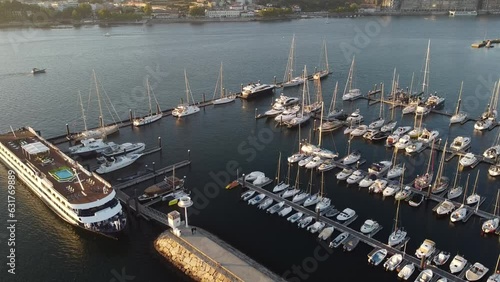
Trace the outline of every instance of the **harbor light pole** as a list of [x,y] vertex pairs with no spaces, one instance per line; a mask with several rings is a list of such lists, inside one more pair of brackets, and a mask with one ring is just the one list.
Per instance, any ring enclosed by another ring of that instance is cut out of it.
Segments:
[[192,206],[193,204],[193,202],[190,197],[186,196],[185,197],[181,197],[178,203],[178,206],[182,208],[184,208],[185,214],[185,227],[188,228],[188,217],[187,208]]

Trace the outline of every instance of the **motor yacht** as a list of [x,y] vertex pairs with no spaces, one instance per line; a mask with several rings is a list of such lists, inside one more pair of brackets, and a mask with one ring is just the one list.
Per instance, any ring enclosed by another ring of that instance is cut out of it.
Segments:
[[463,270],[467,263],[467,260],[462,256],[457,254],[453,259],[450,264],[449,267],[450,271],[452,274],[461,272]]
[[425,239],[423,243],[421,245],[417,250],[415,254],[417,257],[417,258],[421,259],[422,257],[427,258],[431,256],[434,253],[435,249],[435,242],[431,240],[427,239]]
[[461,221],[462,220],[466,217],[467,213],[467,208],[463,205],[451,213],[450,217],[450,221],[453,222]]
[[430,282],[432,280],[433,276],[433,271],[430,269],[425,269],[419,274],[415,281],[422,282]]
[[477,281],[479,280],[488,272],[489,268],[485,267],[485,266],[478,262],[476,262],[467,270],[465,274],[465,278],[469,281]]
[[370,187],[377,178],[377,176],[373,174],[367,174],[359,183],[359,187],[362,188],[366,188]]
[[448,214],[454,210],[455,209],[455,205],[450,201],[449,200],[445,200],[437,207],[436,212],[439,215],[443,215]]
[[265,175],[263,172],[258,171],[254,171],[250,173],[246,175],[245,174],[244,180],[248,182],[252,182],[256,180],[257,178],[257,177]]
[[317,169],[321,172],[326,171],[328,171],[336,167],[335,162],[334,164],[331,160],[327,160],[320,164]]
[[317,203],[315,207],[315,211],[320,211],[320,212],[325,210],[326,208],[330,207],[331,203],[331,199],[326,197],[321,197],[319,201]]
[[378,193],[382,193],[383,191],[386,187],[388,183],[388,181],[384,179],[378,179],[374,181],[372,185],[369,186],[369,192]]
[[348,155],[339,161],[345,165],[350,165],[356,163],[361,158],[361,154],[359,151],[355,150]]
[[450,253],[445,251],[442,251],[437,254],[439,255],[434,256],[433,260],[434,264],[438,265],[439,266],[443,265],[447,262],[450,257]]
[[353,137],[357,137],[361,136],[367,132],[368,128],[366,125],[360,125],[354,129],[350,132],[350,136]]
[[470,137],[459,136],[455,138],[450,146],[451,151],[452,150],[459,151],[465,150],[469,145],[470,147],[471,139]]
[[382,193],[384,197],[389,197],[395,195],[396,192],[400,190],[400,184],[396,181],[392,181],[383,189]]
[[314,156],[309,156],[299,161],[298,164],[299,166],[303,167],[308,163],[313,160]]
[[433,141],[439,136],[439,132],[436,130],[428,131],[430,130],[424,129],[422,133],[417,139],[422,142],[425,143],[429,143]]
[[423,201],[424,197],[423,195],[418,193],[414,193],[411,197],[408,203],[409,203],[410,206],[414,207],[418,207]]
[[379,249],[372,254],[368,256],[368,262],[376,266],[380,264],[384,259],[387,255],[387,249]]
[[359,170],[354,171],[346,180],[347,183],[350,184],[358,183],[361,179],[363,179],[365,175],[363,171],[358,169]]
[[388,271],[392,271],[401,263],[403,258],[402,255],[397,253],[397,254],[392,255],[384,264],[384,268]]
[[354,171],[354,169],[348,168],[344,168],[343,170],[336,174],[337,181],[338,180],[346,180]]
[[412,144],[412,143],[411,139],[409,135],[403,135],[403,136],[399,138],[399,139],[394,145],[395,148],[399,150],[403,150],[407,147]]
[[406,187],[398,191],[395,195],[395,200],[400,200],[408,198],[411,194],[411,187],[407,186],[404,186]]
[[485,150],[485,152],[483,154],[484,157],[490,159],[494,159],[500,156],[500,145],[495,145]]
[[257,192],[254,190],[249,190],[245,192],[241,195],[241,200],[242,198],[245,202],[246,201],[252,197]]
[[382,117],[380,117],[376,119],[370,123],[368,127],[371,129],[376,129],[380,128],[384,125],[385,121],[386,120]]
[[369,166],[368,173],[373,174],[377,176],[383,176],[390,168],[392,164],[390,161],[381,161],[377,163],[373,163],[370,167]]
[[477,160],[476,156],[472,153],[467,153],[461,158],[459,162],[463,167],[467,167],[472,165],[476,163],[477,161]]
[[109,146],[115,143],[107,143],[102,140],[104,139],[98,139],[91,138],[87,139],[84,139],[80,141],[81,144],[74,146],[69,147],[69,153],[72,155],[77,155],[84,156],[102,152],[109,148]]
[[292,198],[292,202],[295,203],[300,203],[306,200],[310,195],[310,193],[304,192],[300,193],[299,193],[293,196],[295,197]]
[[115,157],[111,157],[111,158],[106,160],[105,163],[101,164],[99,168],[96,171],[97,173],[102,174],[108,173],[125,167],[130,165],[133,163],[143,155],[141,154],[132,153],[128,154]]
[[335,239],[330,242],[329,247],[332,248],[336,248],[340,245],[349,237],[349,233],[348,232],[344,232],[340,234],[339,234]]
[[497,217],[485,221],[482,225],[482,232],[487,233],[494,233],[496,230],[498,228],[500,219]]
[[357,109],[347,117],[346,122],[352,124],[361,123],[363,121],[363,117],[360,113],[359,109]]
[[117,156],[130,153],[139,153],[144,151],[145,147],[145,143],[131,143],[115,144],[114,142],[110,142],[108,143],[109,147],[100,153],[105,156],[108,157]]
[[356,215],[356,212],[353,210],[349,208],[345,208],[339,215],[337,215],[336,219],[339,221],[346,221],[350,219]]
[[415,269],[415,265],[412,263],[408,263],[399,271],[398,276],[400,278],[404,280],[408,280],[408,279],[413,273]]
[[380,130],[382,132],[392,132],[390,131],[394,130],[395,126],[397,125],[397,121],[392,121],[394,122],[390,122],[382,126]]
[[309,162],[305,165],[305,168],[308,169],[312,169],[317,167],[323,163],[324,161],[320,156],[316,156]]
[[301,161],[303,159],[307,158],[307,155],[306,155],[302,153],[296,153],[291,156],[287,158],[288,162],[291,163],[295,163]]
[[379,228],[379,223],[373,220],[369,219],[364,222],[365,223],[361,226],[360,231],[364,234],[369,234],[373,232],[375,230]]

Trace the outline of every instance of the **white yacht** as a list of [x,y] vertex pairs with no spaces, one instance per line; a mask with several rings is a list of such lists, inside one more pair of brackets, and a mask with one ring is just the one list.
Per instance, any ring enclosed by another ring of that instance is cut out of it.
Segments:
[[405,186],[405,187],[397,192],[394,197],[395,197],[395,200],[400,200],[408,198],[411,194],[411,187],[409,186]]
[[430,269],[425,269],[419,274],[415,281],[422,282],[430,282],[432,279],[434,275],[433,276],[433,271]]
[[102,174],[108,173],[125,167],[132,164],[134,162],[140,157],[142,156],[142,154],[130,153],[132,154],[121,155],[123,156],[112,157],[108,160],[105,161],[96,171],[97,173]]
[[392,255],[383,265],[386,270],[391,271],[395,270],[397,266],[401,263],[403,258],[401,254],[395,253],[397,254]]
[[277,212],[281,209],[282,209],[285,204],[285,203],[286,202],[282,201],[280,202],[279,202],[275,204],[269,208],[267,210],[268,213],[273,214]]
[[367,132],[368,128],[366,125],[360,125],[354,129],[350,132],[350,136],[353,137],[357,137],[361,136]]
[[81,144],[75,146],[69,147],[69,153],[72,155],[88,155],[96,153],[99,153],[105,150],[110,147],[110,144],[103,141],[103,139],[99,139],[89,138],[90,139],[86,139],[80,140]]
[[[199,107],[195,105],[194,100],[192,96],[191,89],[190,89],[186,70],[184,70],[185,79],[186,91],[186,99],[185,103],[182,103],[177,106],[173,111],[172,109],[172,116],[180,118],[183,117],[193,114],[197,113],[201,110],[200,109]],[[192,101],[193,105],[190,105],[190,101]]]
[[303,193],[298,193],[292,198],[292,202],[295,203],[299,203],[306,200],[310,195],[310,193],[306,192],[301,192]]
[[451,212],[455,209],[455,205],[451,201],[447,200],[445,200],[437,207],[436,212],[439,215],[449,214]]
[[377,176],[373,174],[367,174],[359,183],[359,187],[363,188],[367,188],[373,184],[373,183],[377,178]]
[[400,184],[396,181],[392,181],[383,189],[382,193],[384,197],[389,197],[395,195],[400,189]]
[[474,125],[474,129],[480,131],[488,129],[496,122],[496,118],[493,118],[489,117],[491,118],[482,119],[477,121]]
[[145,147],[145,143],[130,143],[116,144],[112,142],[109,142],[108,145],[110,145],[108,148],[101,152],[104,156],[109,157],[116,156],[124,154],[133,153],[139,153],[144,151]]
[[360,111],[361,110],[357,109],[347,117],[346,120],[347,123],[354,124],[361,123],[363,121],[363,117],[360,113]]
[[359,151],[355,150],[348,155],[339,161],[341,162],[345,165],[350,165],[356,163],[361,158],[361,154]]
[[313,160],[314,156],[309,156],[303,159],[298,162],[298,165],[302,167],[306,165],[308,163]]
[[394,122],[390,122],[382,126],[380,130],[382,132],[390,132],[394,129],[397,124],[397,121],[392,121]]
[[471,138],[469,137],[459,136],[455,138],[450,146],[450,149],[457,151],[461,151],[466,149],[470,144],[471,142]]
[[401,137],[400,137],[398,141],[394,144],[394,147],[399,150],[403,150],[407,147],[412,144],[412,143],[411,139],[409,135],[405,135]]
[[307,227],[306,230],[309,231],[314,234],[314,233],[318,232],[318,231],[323,229],[325,225],[325,223],[318,221],[315,222],[315,223]]
[[405,170],[405,166],[402,166],[401,164],[397,164],[391,168],[388,172],[387,174],[387,178],[390,179],[394,178],[399,177],[403,174]]
[[439,136],[439,132],[436,130],[428,131],[430,130],[424,129],[422,133],[418,138],[418,140],[424,143],[429,143],[433,141]]
[[[385,119],[381,117],[380,117],[376,119],[367,126],[371,129],[376,129],[380,128],[384,125],[385,121]],[[388,131],[390,130],[385,130]]]
[[390,161],[381,161],[377,163],[373,163],[370,167],[369,166],[368,173],[373,174],[377,176],[383,176],[390,168],[392,164]]
[[417,258],[421,259],[423,257],[427,258],[431,256],[434,253],[435,249],[435,242],[431,240],[427,239],[425,239],[423,243],[421,245],[417,250],[415,254],[417,257]]
[[304,201],[303,206],[306,207],[317,204],[319,202],[320,198],[319,194],[317,193],[311,195]]
[[495,177],[500,175],[500,167],[497,163],[496,165],[491,165],[488,170],[488,174],[491,176]]
[[343,170],[338,173],[337,174],[336,176],[337,180],[346,180],[354,171],[353,169],[349,168],[344,168]]
[[459,162],[463,167],[467,167],[472,165],[476,163],[477,161],[477,160],[476,156],[472,153],[467,153],[461,158]]
[[413,273],[415,269],[415,265],[412,263],[408,263],[402,268],[398,274],[398,277],[404,280],[408,280],[408,279]]
[[441,266],[439,265],[444,265],[450,257],[450,253],[445,251],[442,251],[437,254],[439,255],[434,256],[433,261],[436,265]]
[[364,178],[365,174],[363,171],[358,169],[359,170],[354,171],[346,180],[347,183],[350,184],[358,183],[362,179]]
[[406,153],[410,154],[414,153],[418,151],[422,148],[423,144],[424,143],[420,142],[416,141],[418,142],[414,142],[410,145],[405,148]]
[[453,259],[450,264],[449,267],[450,271],[452,274],[461,272],[463,270],[467,263],[467,261],[464,257],[457,254]]
[[462,123],[467,117],[469,115],[465,112],[460,111],[452,116],[451,116],[450,120],[450,124],[458,123]]
[[305,168],[310,169],[316,168],[317,167],[323,163],[324,161],[321,157],[317,156],[316,156],[309,162],[305,165]]
[[259,203],[263,201],[266,196],[264,193],[262,193],[258,195],[248,201],[248,204],[253,205],[259,204]]
[[306,216],[308,217],[301,218],[298,223],[298,226],[301,228],[305,228],[312,222],[313,218],[313,216]]
[[275,85],[263,84],[262,85],[259,81],[258,83],[251,83],[244,87],[241,96],[244,99],[249,99],[263,95],[272,93],[274,88],[275,88]]
[[247,191],[241,194],[241,196],[240,196],[243,201],[246,201],[252,197],[257,192],[254,190],[247,190]]
[[272,106],[273,109],[279,110],[281,109],[282,110],[287,107],[297,104],[300,100],[299,98],[295,97],[286,96],[281,93],[279,97],[275,99],[275,103]]
[[330,207],[331,203],[331,199],[326,197],[321,197],[319,201],[317,203],[315,207],[315,211],[319,210],[320,212],[325,210],[326,208]]
[[450,214],[450,220],[451,222],[455,222],[463,220],[467,214],[467,208],[463,205],[457,209]]
[[384,179],[378,179],[374,181],[372,185],[369,186],[369,192],[378,193],[382,193],[383,191],[386,187],[388,183],[388,181]]
[[264,173],[259,171],[254,171],[250,173],[246,175],[245,174],[244,180],[248,182],[252,182],[256,180],[259,176],[264,176]]
[[270,178],[264,175],[261,175],[259,176],[251,183],[257,186],[261,187],[267,184],[271,183]]
[[353,210],[349,208],[345,208],[339,215],[337,215],[336,219],[339,221],[346,221],[350,219],[356,215],[356,212]]
[[482,232],[487,233],[494,233],[496,230],[498,228],[500,219],[497,217],[485,221],[482,225]]
[[411,130],[411,127],[409,126],[401,126],[403,127],[398,127],[397,129],[393,131],[393,135],[394,134],[401,136],[407,133]]
[[308,155],[306,155],[302,153],[296,153],[291,156],[287,158],[288,162],[290,163],[294,163],[298,162],[303,159],[308,157],[306,156]]
[[377,222],[373,220],[369,219],[364,222],[365,223],[361,226],[360,231],[364,234],[369,234],[375,230],[380,226],[378,222]]
[[[76,162],[38,134],[35,130],[29,127],[25,127],[0,135],[0,160],[9,170],[9,175],[15,173],[16,180],[23,183],[46,205],[59,217],[70,224],[92,232],[113,236],[126,228],[127,222],[126,213],[122,211],[122,207],[119,201],[115,198],[116,192],[109,183],[98,175],[87,170],[80,164]],[[42,226],[41,228],[50,228],[50,226]],[[16,189],[22,189],[19,185]]]
[[362,96],[361,90],[359,89],[352,89],[347,92],[348,93],[343,94],[342,99],[342,100],[347,101],[351,101],[356,99]]
[[494,159],[500,156],[500,145],[495,145],[485,150],[485,153],[484,151],[483,155],[485,158]]
[[468,281],[477,281],[479,280],[488,272],[489,268],[485,267],[485,266],[478,262],[476,262],[466,271],[465,276]]

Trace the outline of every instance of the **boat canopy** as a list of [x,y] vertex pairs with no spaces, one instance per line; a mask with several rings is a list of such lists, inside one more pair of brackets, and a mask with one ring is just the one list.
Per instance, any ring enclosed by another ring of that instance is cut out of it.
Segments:
[[41,153],[49,152],[49,148],[47,146],[40,142],[33,142],[35,143],[30,143],[22,146],[22,149],[30,155],[37,155]]

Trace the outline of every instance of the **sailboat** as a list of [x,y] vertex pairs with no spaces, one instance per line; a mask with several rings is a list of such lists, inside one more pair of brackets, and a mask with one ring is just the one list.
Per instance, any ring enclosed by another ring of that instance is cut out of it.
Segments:
[[290,50],[286,69],[283,81],[283,88],[288,87],[296,86],[304,83],[307,78],[299,76],[300,77],[293,77],[294,63],[295,56],[294,52],[295,46],[295,35],[293,35],[292,40],[291,46]]
[[397,148],[395,148],[393,154],[392,166],[389,170],[387,174],[387,178],[390,179],[395,178],[400,176],[404,173],[405,169],[405,166],[400,164],[397,164]]
[[[213,104],[216,105],[224,104],[229,103],[235,101],[235,96],[233,95],[229,96],[225,95],[225,89],[223,86],[223,63],[221,62],[219,77],[217,81],[216,86],[214,92]],[[216,99],[215,99],[218,88],[220,88],[220,98]]]
[[148,115],[140,118],[135,118],[133,121],[133,125],[138,127],[144,125],[149,124],[158,120],[162,118],[163,114],[159,106],[159,104],[153,92],[153,94],[156,104],[156,112],[157,113],[153,114],[151,102],[151,97],[150,90],[152,90],[150,87],[149,83],[149,79],[147,79],[147,92],[149,103],[149,111]]
[[324,188],[324,172],[322,172],[321,183],[321,189],[320,193],[319,200],[316,205],[315,208],[316,211],[323,211],[331,205],[331,199],[325,197]]
[[[113,124],[109,125],[105,125],[103,116],[101,100],[101,96],[99,91],[99,87],[95,71],[93,69],[93,78],[95,86],[96,92],[99,111],[99,128],[89,130],[87,127],[86,118],[81,97],[80,94],[80,101],[82,116],[84,123],[84,131],[79,133],[70,135],[70,139],[78,141],[85,139],[96,138],[102,138],[119,131],[119,125],[114,121],[114,116],[111,112],[110,107],[114,110],[114,106],[106,104],[106,101],[110,102],[108,97],[104,101],[110,112],[111,116],[113,120]],[[118,115],[115,110],[115,114],[118,118]],[[89,102],[90,98],[91,93],[89,95]]]
[[297,172],[295,182],[295,186],[285,191],[281,196],[283,198],[287,198],[295,195],[301,191],[299,188],[300,182],[299,183],[300,172],[300,168],[298,165],[297,170]]
[[[444,107],[445,99],[444,97],[440,97],[436,95],[436,91],[434,94],[430,94],[425,103],[425,107],[428,109],[441,109]],[[429,89],[430,58],[430,40],[429,38],[428,44],[425,67],[424,75],[423,92],[425,88]],[[417,114],[419,110],[417,106],[417,112],[416,110]],[[425,111],[424,113],[421,114],[425,114]]]
[[325,67],[319,71],[318,71],[313,74],[313,78],[316,79],[322,78],[328,76],[330,73],[329,65],[328,61],[328,57],[326,40],[323,40],[322,51],[322,53],[321,57],[322,59],[324,54],[324,66],[319,66],[321,67]]
[[[427,166],[427,170],[425,174],[420,176],[417,175],[414,182],[414,187],[419,190],[422,190],[428,188],[433,179],[433,173],[434,153],[434,143],[433,141],[431,148],[431,152],[429,157],[429,161]],[[432,167],[431,169],[431,165],[432,163]]]
[[398,122],[394,120],[394,114],[396,102],[396,97],[397,85],[395,81],[396,71],[396,67],[394,70],[392,86],[391,93],[391,95],[393,102],[391,113],[391,120],[381,127],[380,131],[383,132],[391,132],[396,127],[397,123]]
[[[388,245],[392,247],[397,245],[399,244],[406,238],[407,232],[399,226],[398,227],[399,213],[400,200],[397,200],[398,204],[397,205],[396,215],[394,221],[394,228],[388,239]],[[402,188],[403,182],[404,177],[402,175],[401,186]]]
[[467,113],[462,111],[460,111],[461,101],[462,92],[463,86],[463,82],[462,80],[461,85],[458,99],[457,104],[454,115],[450,117],[450,124],[458,123],[462,123],[467,117]]
[[283,182],[285,181],[280,181],[281,160],[281,153],[280,151],[279,157],[278,164],[276,181],[277,183],[275,187],[273,188],[273,192],[276,193],[280,192],[288,188],[289,188],[289,183],[290,169],[290,165],[288,165],[288,174],[287,183]]
[[486,111],[482,114],[480,118],[474,125],[474,129],[477,130],[485,130],[489,128],[496,122],[497,114],[497,109],[498,97],[500,89],[500,80],[497,82],[495,82],[490,102],[487,106],[487,107]]
[[484,157],[490,159],[494,159],[500,156],[500,130],[499,132],[495,141],[495,142],[490,148],[486,149],[484,153],[483,154]]
[[499,210],[499,205],[500,189],[497,189],[497,195],[496,202],[494,207],[493,218],[490,219],[486,221],[482,224],[482,231],[485,233],[491,233],[495,232],[499,225],[500,218],[499,217],[498,208]]
[[[307,105],[305,103],[306,97],[309,97],[309,88],[307,80],[303,85],[302,102],[301,113],[299,113],[289,121],[284,123],[289,127],[289,128],[297,126],[299,126],[304,123],[308,121],[311,117],[310,112],[305,109]],[[306,78],[307,76],[307,71],[306,66],[304,66],[304,70],[303,77]]]
[[444,147],[441,160],[439,165],[436,179],[434,183],[431,188],[431,192],[435,194],[439,193],[447,189],[449,185],[449,178],[443,175],[445,158],[447,145],[447,141],[446,140]]
[[371,129],[377,129],[383,126],[385,122],[385,120],[383,117],[383,112],[384,104],[383,100],[384,90],[384,84],[382,84],[382,88],[380,98],[380,108],[379,117],[370,123],[368,127]]
[[[319,111],[321,109],[323,102],[322,93],[321,82],[320,78],[314,78],[314,85],[316,92],[316,101],[313,103],[310,102],[310,98],[308,93],[307,97],[308,101],[307,100],[308,104],[309,105],[305,106],[305,110],[311,113]],[[307,75],[303,76],[306,77],[306,76]]]
[[347,80],[342,98],[344,101],[353,100],[360,97],[362,95],[360,89],[354,89],[352,88],[353,80],[353,76],[355,61],[355,56],[353,56],[353,57]]
[[338,81],[337,81],[335,86],[333,94],[332,99],[327,117],[327,119],[330,119],[337,118],[342,115],[343,115],[344,112],[342,108],[338,109],[337,107],[336,109],[336,103],[338,88]]
[[[190,89],[186,70],[184,69],[185,80],[186,90],[186,103],[182,103],[177,106],[172,112],[172,116],[177,117],[182,117],[196,113],[200,111],[199,107],[195,105],[194,104],[194,100]],[[193,105],[189,104],[192,99]]]
[[465,206],[465,202],[467,193],[470,176],[470,174],[468,174],[466,184],[465,191],[461,206],[450,214],[450,221],[452,222],[456,222],[464,219],[467,214],[467,207]]
[[480,170],[478,169],[476,176],[476,179],[474,184],[473,193],[469,196],[467,197],[466,202],[469,205],[473,205],[477,203],[479,203],[480,199],[480,195],[476,193],[477,183]]
[[459,173],[459,170],[460,166],[458,162],[457,164],[457,169],[455,175],[454,183],[453,187],[449,190],[447,194],[447,198],[451,200],[452,199],[459,197],[463,192],[463,187],[459,185],[457,187],[457,181]]

